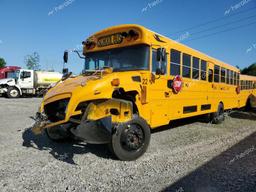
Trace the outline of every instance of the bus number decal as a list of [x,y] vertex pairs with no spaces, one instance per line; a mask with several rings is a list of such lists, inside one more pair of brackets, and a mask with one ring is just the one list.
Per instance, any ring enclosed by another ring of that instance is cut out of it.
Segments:
[[142,78],[142,83],[143,85],[147,85],[148,81],[148,79],[144,78],[143,80]]

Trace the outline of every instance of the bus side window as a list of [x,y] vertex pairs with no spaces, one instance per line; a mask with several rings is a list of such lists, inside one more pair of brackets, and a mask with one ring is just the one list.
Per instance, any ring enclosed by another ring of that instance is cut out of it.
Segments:
[[181,52],[180,52],[176,50],[172,49],[171,51],[171,55],[170,57],[171,61],[170,72],[171,75],[180,75],[180,70]]
[[202,60],[201,61],[201,80],[206,80],[206,61]]
[[182,76],[187,78],[191,78],[191,56],[187,54],[183,53],[183,64],[182,68],[183,68],[182,72]]
[[240,78],[240,74],[238,72],[237,74],[237,84],[239,87]]
[[208,74],[208,80],[209,82],[213,82],[213,70],[211,69],[209,69]]
[[230,84],[233,85],[233,71],[231,71],[230,76]]
[[230,70],[228,68],[227,70],[226,83],[229,84],[230,84]]
[[195,79],[199,79],[199,60],[200,62],[199,58],[193,57],[193,66],[192,70],[193,68],[192,73],[192,78]]
[[215,65],[214,68],[214,82],[215,82],[219,83],[220,79],[220,67],[217,65]]
[[234,85],[237,85],[237,74],[238,73],[234,72]]
[[225,68],[221,68],[221,82],[224,83],[225,83],[226,77],[226,69]]

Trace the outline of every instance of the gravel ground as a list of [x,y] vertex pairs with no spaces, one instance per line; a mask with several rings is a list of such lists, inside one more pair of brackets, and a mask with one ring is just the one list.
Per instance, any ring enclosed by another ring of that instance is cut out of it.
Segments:
[[142,158],[132,162],[123,162],[115,159],[104,145],[90,145],[83,143],[56,143],[49,141],[45,135],[36,136],[32,134],[30,127],[34,121],[29,117],[34,116],[42,99],[36,98],[8,99],[0,98],[0,191],[127,191],[172,191],[176,192],[197,191],[201,192],[242,191],[256,191],[256,113],[236,111],[232,112],[221,125],[214,125],[197,121],[198,118],[177,121],[172,126],[160,128],[152,134],[150,146]]

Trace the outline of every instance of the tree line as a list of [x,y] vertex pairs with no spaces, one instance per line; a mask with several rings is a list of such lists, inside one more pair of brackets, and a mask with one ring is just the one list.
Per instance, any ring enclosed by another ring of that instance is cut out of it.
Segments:
[[[26,64],[27,69],[38,70],[40,69],[40,57],[38,53],[36,52],[31,53],[33,54],[26,55],[24,59],[24,63]],[[8,64],[7,63],[4,58],[0,57],[0,68],[4,67]]]

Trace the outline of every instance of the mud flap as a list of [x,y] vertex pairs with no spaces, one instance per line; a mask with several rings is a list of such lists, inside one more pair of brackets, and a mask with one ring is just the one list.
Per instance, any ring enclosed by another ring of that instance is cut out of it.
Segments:
[[88,120],[81,122],[81,124],[76,127],[71,129],[72,134],[73,134],[80,139],[81,139],[88,143],[95,144],[103,144],[108,143],[111,141],[112,129],[112,121],[111,116],[110,116],[94,121]]

